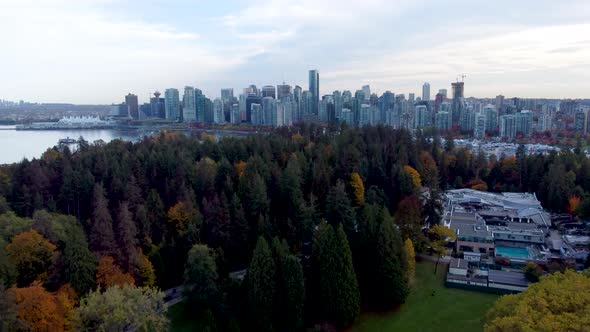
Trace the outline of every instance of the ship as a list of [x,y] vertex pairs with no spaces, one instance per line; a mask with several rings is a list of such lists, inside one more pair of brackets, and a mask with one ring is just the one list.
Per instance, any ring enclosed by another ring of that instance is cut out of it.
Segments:
[[112,121],[103,120],[98,117],[90,116],[68,116],[62,118],[56,122],[36,122],[29,124],[16,126],[16,130],[52,130],[75,129],[110,129],[115,127],[116,123]]

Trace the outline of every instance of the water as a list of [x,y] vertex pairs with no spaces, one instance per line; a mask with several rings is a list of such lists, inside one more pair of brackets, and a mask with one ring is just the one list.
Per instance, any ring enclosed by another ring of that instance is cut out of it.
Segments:
[[36,131],[16,131],[14,126],[0,126],[0,164],[4,164],[18,162],[25,158],[29,159],[38,158],[48,149],[58,144],[58,140],[67,137],[78,139],[81,135],[86,140],[91,143],[97,140],[102,140],[106,142],[119,138],[128,141],[137,141],[140,137],[140,133],[135,131],[121,131],[108,129],[84,130],[58,130]]
[[528,259],[530,258],[530,254],[527,248],[502,247],[497,246],[495,249],[496,256],[498,256],[519,259]]

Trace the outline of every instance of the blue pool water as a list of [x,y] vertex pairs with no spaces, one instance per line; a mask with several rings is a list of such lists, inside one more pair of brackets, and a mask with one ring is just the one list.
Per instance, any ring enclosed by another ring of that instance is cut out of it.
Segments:
[[530,254],[527,248],[502,247],[496,247],[495,250],[496,256],[498,256],[519,259],[526,259],[530,258]]

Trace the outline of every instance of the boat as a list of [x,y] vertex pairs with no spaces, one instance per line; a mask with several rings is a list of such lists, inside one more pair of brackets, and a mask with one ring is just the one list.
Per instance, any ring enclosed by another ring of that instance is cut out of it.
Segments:
[[59,139],[58,143],[61,145],[68,144],[76,144],[78,141],[75,139],[68,137],[67,138]]

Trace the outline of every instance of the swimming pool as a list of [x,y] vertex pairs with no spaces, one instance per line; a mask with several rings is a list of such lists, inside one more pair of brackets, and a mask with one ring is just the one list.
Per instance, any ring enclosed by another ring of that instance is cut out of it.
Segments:
[[528,248],[503,247],[500,246],[495,248],[495,252],[497,257],[504,257],[518,259],[527,259],[531,258],[530,252],[529,252]]

